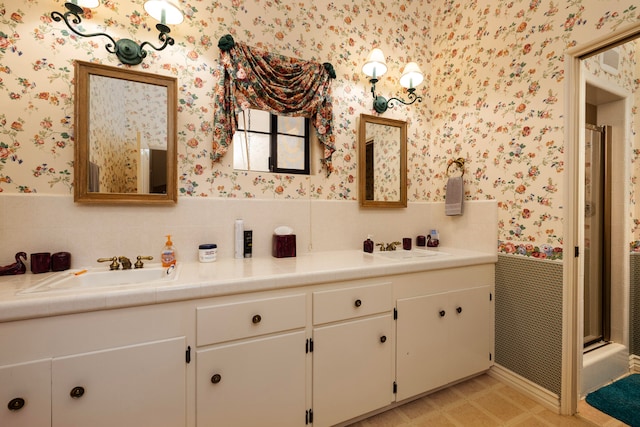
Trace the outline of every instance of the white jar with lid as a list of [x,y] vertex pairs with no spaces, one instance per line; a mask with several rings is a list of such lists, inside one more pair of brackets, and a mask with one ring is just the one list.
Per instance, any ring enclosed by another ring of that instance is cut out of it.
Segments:
[[200,244],[199,247],[198,254],[199,258],[199,262],[204,263],[212,262],[216,261],[217,255],[217,244]]

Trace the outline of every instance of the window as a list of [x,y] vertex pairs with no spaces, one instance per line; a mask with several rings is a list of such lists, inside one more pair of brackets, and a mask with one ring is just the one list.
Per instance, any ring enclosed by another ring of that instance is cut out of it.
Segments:
[[234,136],[233,143],[234,157],[233,155],[234,169],[295,174],[310,174],[309,132],[309,119],[301,117],[278,116],[262,110],[248,109],[238,116],[238,129]]

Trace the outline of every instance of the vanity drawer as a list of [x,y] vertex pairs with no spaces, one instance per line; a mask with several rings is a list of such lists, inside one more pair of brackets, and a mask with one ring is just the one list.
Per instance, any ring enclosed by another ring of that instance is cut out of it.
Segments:
[[389,281],[384,283],[322,291],[313,292],[313,324],[315,325],[390,311],[393,307],[392,285]]
[[196,308],[197,328],[197,345],[201,346],[234,340],[305,327],[306,319],[306,297],[304,293],[295,295],[264,299],[260,299],[201,307]]

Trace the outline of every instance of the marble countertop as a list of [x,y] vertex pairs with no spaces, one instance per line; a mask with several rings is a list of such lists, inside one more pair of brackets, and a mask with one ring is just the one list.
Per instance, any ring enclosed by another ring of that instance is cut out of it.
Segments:
[[318,252],[302,254],[292,258],[280,258],[220,259],[211,263],[180,263],[178,277],[173,281],[70,290],[53,290],[29,293],[22,291],[37,285],[52,275],[69,274],[83,267],[65,272],[8,276],[0,276],[0,322],[108,309],[146,305],[235,294],[312,285],[316,284],[474,265],[498,262],[496,254],[443,247],[432,250],[444,253],[435,256],[395,259],[385,257],[379,253],[370,254],[357,250]]

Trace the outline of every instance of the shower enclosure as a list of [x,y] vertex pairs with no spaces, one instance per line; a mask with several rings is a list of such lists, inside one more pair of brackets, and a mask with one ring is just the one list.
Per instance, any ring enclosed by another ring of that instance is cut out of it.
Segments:
[[592,349],[604,344],[610,340],[611,274],[611,127],[599,126],[587,124],[585,131],[585,197],[584,246],[585,250],[584,267],[584,345],[585,349]]

